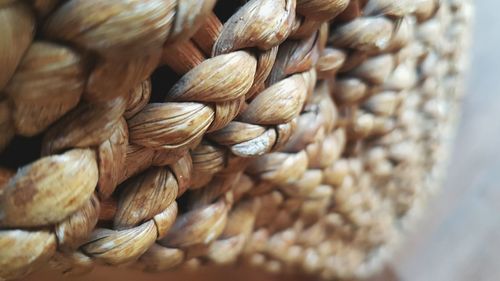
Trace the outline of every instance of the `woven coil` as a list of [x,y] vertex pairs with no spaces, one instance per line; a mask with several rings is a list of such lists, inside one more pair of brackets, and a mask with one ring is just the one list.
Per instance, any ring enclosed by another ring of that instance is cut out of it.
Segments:
[[414,215],[438,183],[462,90],[472,6],[468,0],[252,0],[248,1],[182,0],[0,0],[0,151],[0,279],[16,279],[48,265],[68,274],[84,274],[97,265],[128,266],[149,272],[218,264],[232,264],[262,267],[273,272],[307,272],[327,279],[365,276],[380,267]]

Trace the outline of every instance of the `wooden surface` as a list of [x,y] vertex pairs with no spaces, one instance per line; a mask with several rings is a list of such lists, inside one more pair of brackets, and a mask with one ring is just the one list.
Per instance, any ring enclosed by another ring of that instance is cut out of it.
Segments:
[[402,280],[415,281],[463,281],[468,280],[479,281],[500,280],[500,86],[500,33],[498,29],[500,25],[500,2],[496,0],[476,0],[476,24],[473,46],[474,52],[467,95],[464,101],[462,118],[449,167],[446,183],[441,193],[432,202],[428,210],[428,214],[401,252],[394,265]]

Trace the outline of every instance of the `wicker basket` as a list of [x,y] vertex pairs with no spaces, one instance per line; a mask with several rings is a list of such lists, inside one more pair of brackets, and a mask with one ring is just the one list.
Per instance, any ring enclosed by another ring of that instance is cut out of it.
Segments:
[[49,265],[67,274],[83,274],[97,265],[126,266],[149,272],[208,265],[234,264],[261,267],[274,272],[303,272],[329,279],[365,276],[380,267],[428,195],[438,186],[462,87],[472,7],[468,0],[279,0],[222,1],[206,0],[0,0],[0,247],[0,279],[18,278]]

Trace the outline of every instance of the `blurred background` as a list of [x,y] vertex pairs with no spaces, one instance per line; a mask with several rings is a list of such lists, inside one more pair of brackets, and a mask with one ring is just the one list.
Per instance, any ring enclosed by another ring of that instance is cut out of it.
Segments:
[[497,12],[500,8],[500,0],[481,0],[476,2],[476,15],[473,42],[473,50],[467,90],[463,103],[463,110],[443,189],[429,205],[425,216],[396,258],[393,267],[402,280],[454,281],[469,280],[478,280],[482,281],[499,280],[500,272],[500,146],[500,96],[498,84],[500,80],[500,31],[500,17]]
[[[460,281],[464,280],[485,281],[500,279],[500,189],[500,97],[499,89],[500,69],[500,14],[500,0],[482,0],[476,2],[476,18],[471,65],[470,69],[467,94],[463,102],[463,110],[448,168],[448,174],[443,189],[429,204],[426,213],[403,246],[396,254],[394,261],[381,273],[369,280],[448,281]],[[144,275],[138,272],[131,272],[122,270],[99,269],[88,275],[70,280],[177,280],[220,280],[220,272],[229,280],[309,280],[301,276],[288,277],[272,276],[254,271],[241,272],[230,269],[207,269],[195,274],[180,275],[176,274]],[[67,280],[69,279],[47,273],[30,277],[28,280]]]

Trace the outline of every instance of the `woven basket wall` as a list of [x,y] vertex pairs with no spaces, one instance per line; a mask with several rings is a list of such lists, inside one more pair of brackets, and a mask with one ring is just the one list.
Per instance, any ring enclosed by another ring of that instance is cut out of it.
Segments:
[[468,0],[252,0],[248,1],[183,0],[0,0],[0,247],[0,279],[17,278],[49,266],[67,274],[84,274],[97,265],[131,267],[149,272],[225,264],[263,268],[275,272],[305,272],[329,279],[365,276],[380,267],[439,180],[461,94],[472,6]]

